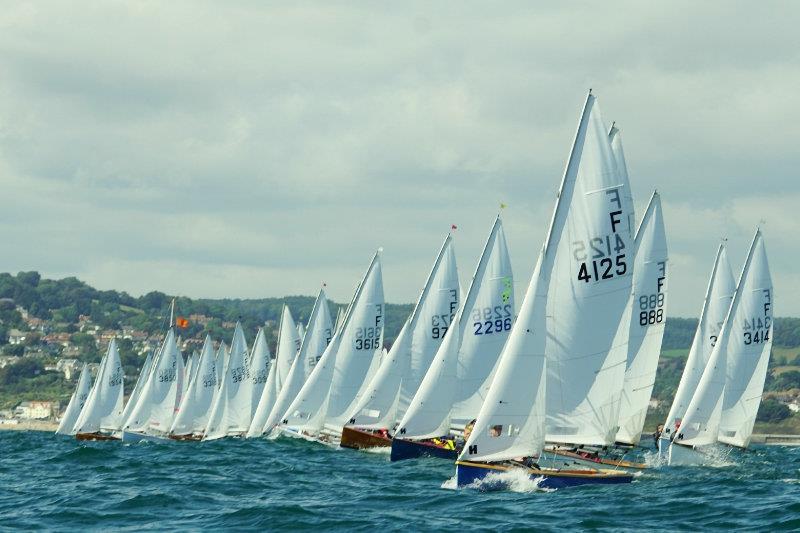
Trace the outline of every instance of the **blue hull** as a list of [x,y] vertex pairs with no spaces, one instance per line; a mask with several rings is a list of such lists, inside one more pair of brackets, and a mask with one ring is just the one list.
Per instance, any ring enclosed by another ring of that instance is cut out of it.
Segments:
[[439,447],[434,445],[416,441],[394,438],[392,441],[390,460],[395,461],[425,457],[432,457],[446,459],[454,461],[458,458],[458,451]]
[[[631,483],[633,476],[623,471],[610,472],[572,471],[544,472],[531,470],[530,476],[532,480],[543,478],[539,486],[543,488],[557,489],[588,484],[612,484]],[[464,487],[472,484],[477,481],[481,481],[491,474],[496,474],[510,471],[510,467],[476,463],[457,462],[457,487]],[[498,480],[496,486],[484,484],[482,488],[500,490],[506,488],[505,482]]]

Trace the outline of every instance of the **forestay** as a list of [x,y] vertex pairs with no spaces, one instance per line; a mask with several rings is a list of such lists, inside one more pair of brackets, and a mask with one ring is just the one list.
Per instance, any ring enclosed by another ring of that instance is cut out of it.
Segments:
[[250,424],[252,401],[248,363],[247,344],[240,324],[237,321],[229,354],[219,391],[214,400],[203,440],[213,440],[232,435],[242,434],[246,432]]
[[123,408],[123,389],[124,375],[115,339],[112,339],[99,367],[96,379],[73,430],[74,433],[94,433],[105,430],[113,431],[120,427]]
[[75,424],[88,398],[91,388],[91,376],[86,363],[84,363],[75,390],[72,395],[55,434],[66,435],[75,435],[74,429]]
[[[735,381],[730,382],[733,390],[728,398],[728,414],[725,440],[740,446],[746,446],[753,423],[748,429],[747,417],[731,416],[730,409],[738,407],[746,416],[750,410],[742,404],[736,406],[741,399],[750,404],[755,400],[754,416],[759,404],[770,346],[772,314],[772,287],[760,232],[758,230],[749,250],[731,304],[709,360],[674,441],[687,446],[701,446],[716,443],[720,434],[724,395],[727,387],[727,375],[733,371],[737,373]],[[751,380],[755,380],[751,393],[758,387],[757,398],[744,395]],[[738,361],[740,357],[752,357],[751,362],[742,364]],[[762,363],[763,348],[767,354]],[[758,377],[762,364],[764,374]]]
[[547,295],[547,383],[546,387],[547,441],[562,443],[605,445],[613,443],[617,430],[621,391],[627,357],[627,341],[616,336],[630,295],[633,260],[631,247],[633,211],[627,181],[619,172],[595,96],[588,95],[564,176],[546,247],[549,277]]
[[664,331],[667,300],[667,264],[668,258],[666,236],[659,194],[653,193],[636,234],[633,249],[634,262],[633,275],[633,288],[628,306],[631,311],[627,325],[623,320],[621,327],[628,328],[628,356],[623,386],[619,419],[619,428],[615,441],[630,444],[637,444],[640,440],[655,379]]
[[214,396],[217,389],[217,378],[215,354],[210,336],[207,335],[192,377],[170,431],[171,434],[179,435],[200,434],[205,430]]
[[739,284],[729,320],[732,328],[724,340],[727,353],[727,370],[718,438],[720,442],[740,447],[748,447],[763,392],[772,343],[773,305],[773,287],[762,234],[758,229],[751,246],[745,271]]
[[303,338],[300,350],[295,357],[288,374],[277,396],[274,406],[271,410],[263,427],[264,432],[271,432],[275,425],[281,422],[289,406],[302,388],[308,376],[319,361],[330,342],[332,337],[332,320],[325,292],[321,288],[316,300],[307,324],[307,329]]
[[[278,380],[281,365],[290,369],[299,349],[299,341],[294,321],[289,311],[288,306],[284,305],[279,328],[276,357],[270,367],[266,382],[259,402],[246,436],[250,438],[257,437],[263,434],[264,427],[268,416],[274,406],[280,387]],[[284,361],[288,361],[288,366]]]
[[380,252],[376,252],[364,277],[357,289],[339,330],[335,335],[299,393],[288,409],[283,424],[297,431],[318,432],[327,421],[334,430],[343,426],[348,414],[346,411],[354,400],[374,359],[382,349],[384,310],[383,288],[380,263]]
[[719,245],[711,273],[699,319],[687,360],[676,394],[664,425],[663,433],[668,439],[681,424],[687,412],[688,406],[698,389],[701,378],[707,366],[731,304],[736,285],[728,258],[725,243]]
[[398,434],[404,438],[419,439],[447,435],[452,424],[465,423],[476,417],[487,390],[499,355],[511,329],[515,310],[512,272],[500,216],[495,219],[465,298],[399,426]]
[[458,306],[459,288],[455,257],[452,244],[452,237],[448,234],[440,250],[415,306],[373,379],[355,407],[349,423],[358,427],[375,428],[392,428],[405,412],[406,406],[428,368],[452,321]]

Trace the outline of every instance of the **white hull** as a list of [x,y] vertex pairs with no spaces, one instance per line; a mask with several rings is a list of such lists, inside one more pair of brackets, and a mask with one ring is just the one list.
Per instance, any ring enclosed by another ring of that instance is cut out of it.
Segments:
[[708,454],[714,449],[713,445],[697,447],[693,447],[672,443],[669,447],[667,458],[667,464],[670,466],[699,466],[712,464],[718,462],[718,457]]
[[129,431],[123,431],[121,435],[121,440],[124,442],[138,442],[142,441],[157,442],[169,442],[170,440],[167,435],[163,436],[149,435],[147,434]]

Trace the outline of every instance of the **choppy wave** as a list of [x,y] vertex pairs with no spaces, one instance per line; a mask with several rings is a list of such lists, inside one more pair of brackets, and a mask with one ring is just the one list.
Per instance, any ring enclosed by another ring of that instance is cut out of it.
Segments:
[[[746,452],[725,450],[715,467],[670,468],[662,466],[642,472],[632,484],[567,488],[548,493],[521,471],[500,473],[471,487],[455,491],[454,464],[444,460],[426,459],[391,463],[384,454],[337,449],[300,439],[240,439],[209,442],[140,443],[126,447],[117,442],[79,442],[47,433],[0,431],[0,528],[67,530],[149,529],[164,530],[230,529],[421,530],[506,529],[653,529],[657,530],[738,529],[765,530],[800,528],[800,448],[758,447]],[[641,452],[637,459],[654,462],[657,454]],[[495,484],[505,486],[505,491],[491,491]]]

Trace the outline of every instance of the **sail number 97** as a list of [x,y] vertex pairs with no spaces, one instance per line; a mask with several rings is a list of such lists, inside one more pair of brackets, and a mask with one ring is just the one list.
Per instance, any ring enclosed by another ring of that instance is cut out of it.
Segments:
[[511,330],[512,322],[511,305],[507,304],[502,306],[486,307],[473,309],[474,331],[474,335],[485,335],[507,331]]

